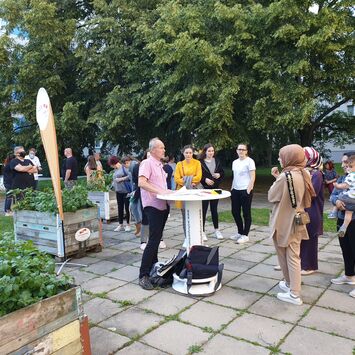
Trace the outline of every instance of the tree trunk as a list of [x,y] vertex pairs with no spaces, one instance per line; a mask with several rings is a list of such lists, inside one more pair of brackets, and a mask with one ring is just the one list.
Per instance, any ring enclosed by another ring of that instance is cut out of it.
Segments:
[[314,128],[315,129],[312,125],[306,125],[308,126],[304,126],[301,130],[298,130],[298,132],[300,139],[300,143],[302,147],[309,146],[311,146],[313,139]]

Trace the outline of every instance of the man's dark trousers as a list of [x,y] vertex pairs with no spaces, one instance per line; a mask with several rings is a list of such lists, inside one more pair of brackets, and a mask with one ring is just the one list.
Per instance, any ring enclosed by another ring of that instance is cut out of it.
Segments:
[[165,223],[168,216],[168,209],[162,210],[149,206],[144,208],[144,212],[148,218],[149,230],[149,237],[148,242],[145,249],[143,253],[141,265],[139,278],[149,274],[153,265],[158,261],[158,252],[159,244],[161,240]]

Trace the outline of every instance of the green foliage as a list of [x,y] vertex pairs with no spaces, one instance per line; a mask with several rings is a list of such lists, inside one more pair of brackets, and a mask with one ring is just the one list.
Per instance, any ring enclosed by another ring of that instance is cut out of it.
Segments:
[[0,316],[4,315],[37,302],[45,298],[50,297],[70,288],[70,280],[68,276],[64,275],[59,278],[56,276],[54,259],[34,247],[31,242],[15,242],[12,234],[2,234],[0,238]]
[[114,171],[112,171],[108,174],[102,171],[94,171],[92,174],[92,180],[87,183],[87,189],[90,191],[100,191],[107,192],[111,190],[113,179],[113,175]]
[[[14,210],[29,210],[43,212],[58,213],[57,204],[53,190],[49,189],[42,191],[38,191],[30,189],[24,190],[13,190],[18,199],[13,207]],[[66,189],[62,190],[63,208],[63,212],[74,212],[80,209],[84,209],[89,207],[93,207],[94,205],[88,198],[88,193],[85,186],[77,185],[70,190]]]

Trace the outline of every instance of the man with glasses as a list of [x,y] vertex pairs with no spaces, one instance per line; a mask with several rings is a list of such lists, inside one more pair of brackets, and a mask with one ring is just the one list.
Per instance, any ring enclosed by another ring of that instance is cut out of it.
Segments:
[[[344,263],[345,271],[344,275],[337,278],[331,280],[332,284],[340,285],[344,284],[355,285],[355,221],[353,215],[353,220],[349,225],[346,232],[344,237],[339,239],[339,243],[342,251]],[[335,188],[330,197],[330,201],[338,208],[337,231],[344,222],[344,213],[345,207],[342,201],[338,200],[338,196],[342,190],[339,190]],[[355,154],[355,152],[348,152],[343,155],[342,160],[342,167],[345,174],[338,179],[336,183],[343,183],[347,174],[347,170],[349,162],[349,157]],[[355,297],[355,289],[349,293],[350,296]]]

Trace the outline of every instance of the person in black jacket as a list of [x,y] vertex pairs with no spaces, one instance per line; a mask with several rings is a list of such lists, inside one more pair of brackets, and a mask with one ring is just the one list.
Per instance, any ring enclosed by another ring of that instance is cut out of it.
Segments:
[[[212,144],[208,143],[204,147],[202,152],[200,156],[200,160],[202,169],[202,176],[201,183],[205,189],[214,189],[218,188],[224,177],[224,171],[222,167],[220,162],[214,157],[215,153],[214,148]],[[214,227],[215,231],[215,235],[217,239],[223,239],[223,235],[218,228],[218,213],[217,209],[218,205],[218,199],[216,200],[210,200],[202,201],[203,213],[203,241],[207,240],[205,232],[205,226],[206,216],[209,203]]]
[[12,189],[13,172],[11,169],[10,164],[11,160],[15,158],[14,154],[10,153],[12,154],[8,154],[4,162],[3,182],[6,190],[6,197],[4,207],[5,216],[11,216],[12,214],[11,208],[12,200],[12,195],[8,192]]

